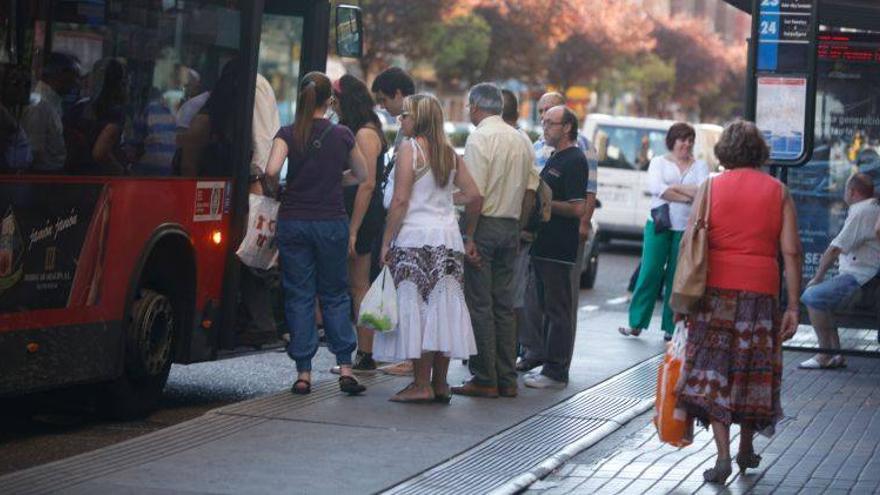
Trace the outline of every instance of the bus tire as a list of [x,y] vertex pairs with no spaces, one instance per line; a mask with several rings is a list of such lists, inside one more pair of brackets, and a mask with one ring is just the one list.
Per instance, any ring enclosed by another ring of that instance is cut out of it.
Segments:
[[101,409],[108,415],[117,419],[128,419],[142,417],[150,413],[157,406],[170,371],[173,355],[175,318],[172,301],[165,295],[150,289],[140,289],[138,298],[133,304],[124,337],[125,341],[125,351],[124,372],[122,376],[110,384],[103,395]]

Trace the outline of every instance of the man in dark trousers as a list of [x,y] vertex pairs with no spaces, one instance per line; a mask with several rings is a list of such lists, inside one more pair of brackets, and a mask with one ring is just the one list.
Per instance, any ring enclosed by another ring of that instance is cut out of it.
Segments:
[[564,106],[556,106],[545,112],[542,121],[545,142],[556,149],[541,172],[541,177],[553,191],[552,218],[540,231],[531,248],[531,260],[537,287],[526,295],[526,325],[532,325],[537,331],[531,333],[543,337],[543,366],[540,373],[528,375],[523,382],[527,387],[561,389],[567,386],[574,345],[576,323],[572,317],[572,271],[576,263],[579,240],[579,225],[587,207],[584,185],[587,179],[588,162],[586,155],[577,147],[578,125],[576,114]]

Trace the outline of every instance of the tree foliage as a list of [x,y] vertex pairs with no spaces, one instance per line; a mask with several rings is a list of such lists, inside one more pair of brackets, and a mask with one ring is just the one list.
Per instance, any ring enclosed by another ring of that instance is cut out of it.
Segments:
[[403,56],[413,60],[423,59],[425,55],[425,36],[431,26],[446,13],[451,6],[449,0],[362,0],[360,4],[364,28],[364,54],[360,61],[364,75],[383,69],[395,57]]
[[413,64],[426,63],[432,66],[441,86],[457,86],[482,80],[516,79],[536,87],[551,84],[563,89],[580,84],[616,96],[626,92],[633,95],[638,113],[661,115],[674,104],[686,112],[726,118],[739,112],[745,65],[745,46],[728,46],[700,20],[686,17],[651,18],[639,2],[626,0],[411,0],[361,0],[365,29],[365,57],[361,60],[365,74],[372,74],[402,57]]
[[693,111],[699,108],[701,95],[717,94],[722,82],[731,70],[738,70],[729,50],[717,34],[710,32],[704,23],[696,19],[679,17],[657,21],[652,32],[657,44],[654,52],[663,59],[675,63],[676,77],[674,93],[676,101],[685,109]]
[[676,80],[676,68],[674,63],[663,59],[653,53],[647,53],[641,55],[623,68],[621,86],[636,95],[635,102],[638,113],[642,115],[662,116],[665,108],[673,99]]
[[488,23],[478,15],[473,14],[457,16],[445,22],[439,22],[433,26],[428,37],[428,51],[433,54],[432,58],[435,70],[439,79],[448,83],[463,81],[469,83],[477,82],[484,70],[488,59],[491,39],[491,29]]

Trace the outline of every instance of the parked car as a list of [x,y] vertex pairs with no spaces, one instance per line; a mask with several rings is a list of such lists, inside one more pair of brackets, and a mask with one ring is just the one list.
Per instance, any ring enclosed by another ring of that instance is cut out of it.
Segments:
[[[589,237],[586,242],[583,252],[584,259],[580,276],[580,287],[588,289],[593,289],[595,282],[599,264],[599,225],[596,219],[595,212],[591,224],[591,232]],[[599,208],[598,203],[596,212],[598,212]]]
[[[611,116],[602,114],[589,114],[584,123],[584,134],[593,144],[599,153],[598,196],[604,207],[596,212],[596,217],[601,228],[603,239],[614,237],[641,239],[650,208],[651,195],[648,189],[647,167],[652,158],[667,153],[665,136],[674,121],[645,118]],[[696,158],[706,161],[712,171],[717,171],[718,165],[713,149],[723,129],[719,126],[710,124],[695,124],[696,135],[694,153]]]

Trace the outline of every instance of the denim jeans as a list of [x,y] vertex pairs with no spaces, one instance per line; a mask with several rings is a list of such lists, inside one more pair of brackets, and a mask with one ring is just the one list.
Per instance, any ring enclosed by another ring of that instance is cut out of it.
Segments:
[[356,347],[356,337],[350,317],[351,306],[347,270],[349,225],[346,219],[332,220],[279,220],[278,227],[279,252],[282,270],[282,279],[285,295],[285,311],[287,323],[291,331],[291,340],[287,350],[288,354],[296,363],[297,371],[311,371],[311,361],[318,349],[318,337],[315,319],[315,305],[317,296],[321,306],[325,333],[330,351],[334,354],[338,365],[351,365],[351,356]]
[[801,297],[801,302],[807,307],[816,310],[828,312],[832,312],[851,300],[856,292],[860,291],[860,286],[855,277],[849,274],[842,274],[826,279],[820,283],[806,288]]

